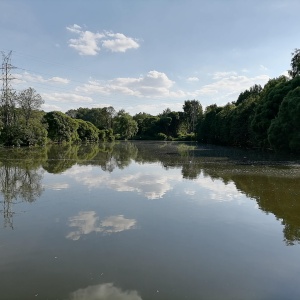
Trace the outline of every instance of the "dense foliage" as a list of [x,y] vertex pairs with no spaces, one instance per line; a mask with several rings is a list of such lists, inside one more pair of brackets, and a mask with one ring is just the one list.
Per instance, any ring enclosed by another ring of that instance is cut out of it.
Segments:
[[277,151],[300,152],[300,49],[295,49],[292,55],[289,77],[282,76],[272,79],[263,87],[256,84],[240,93],[237,100],[222,106],[214,104],[207,106],[204,112],[201,103],[197,100],[185,100],[181,111],[172,111],[168,108],[158,115],[153,115],[143,112],[138,113],[133,116],[123,110],[117,112],[113,107],[72,109],[64,113],[56,111],[45,113],[39,110],[44,102],[32,87],[17,94],[10,91],[2,92],[0,111],[0,143],[7,146],[40,145],[48,142],[61,143],[112,141],[116,139],[126,139],[187,140],[197,140],[201,142],[251,148],[272,149]]

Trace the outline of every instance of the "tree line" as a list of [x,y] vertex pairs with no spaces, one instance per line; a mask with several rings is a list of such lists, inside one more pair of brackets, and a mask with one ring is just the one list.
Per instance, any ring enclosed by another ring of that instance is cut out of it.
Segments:
[[292,55],[289,77],[281,76],[269,80],[265,86],[255,85],[242,92],[236,100],[223,106],[210,105],[203,111],[201,103],[197,100],[185,100],[182,111],[173,111],[168,108],[158,115],[153,115],[143,112],[138,113],[132,116],[124,110],[117,111],[112,107],[71,109],[65,113],[54,111],[46,113],[40,110],[43,101],[41,97],[33,88],[29,88],[17,94],[9,93],[2,95],[0,111],[0,143],[7,146],[42,145],[50,142],[59,143],[112,141],[116,139],[162,140],[196,140],[200,142],[240,147],[271,149],[278,151],[300,152],[300,49],[295,49]]

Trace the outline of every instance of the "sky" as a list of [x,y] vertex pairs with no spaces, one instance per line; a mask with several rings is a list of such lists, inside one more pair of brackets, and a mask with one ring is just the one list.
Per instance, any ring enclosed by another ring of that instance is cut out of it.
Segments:
[[256,84],[264,85],[271,78],[286,74],[290,68],[291,54],[295,48],[300,48],[300,0],[137,0],[0,0],[1,17],[0,22],[0,50],[7,56],[11,50],[12,78],[11,85],[17,92],[32,86],[45,100],[42,109],[46,111],[58,110],[65,112],[70,109],[114,106],[116,111],[123,109],[133,115],[141,111],[155,115],[161,113],[167,108],[181,112],[185,100],[198,100],[204,108],[212,104],[222,105],[235,100],[241,92]]

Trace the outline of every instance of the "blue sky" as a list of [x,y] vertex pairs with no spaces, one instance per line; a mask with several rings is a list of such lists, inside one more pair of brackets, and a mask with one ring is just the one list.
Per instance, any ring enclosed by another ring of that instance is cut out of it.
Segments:
[[57,110],[65,111],[82,107],[96,107],[113,106],[116,110],[123,109],[132,114],[139,112],[158,114],[168,107],[179,112],[185,100],[198,99],[204,107],[211,104],[223,105],[228,102],[236,100],[240,92],[256,84],[264,85],[269,79],[285,74],[290,67],[291,53],[294,49],[300,47],[300,0],[294,0],[155,0],[18,0],[0,0],[1,17],[0,22],[0,50],[6,53],[12,50],[12,64],[18,68],[13,71],[14,76],[13,87],[18,91],[31,86],[45,99],[44,111]]

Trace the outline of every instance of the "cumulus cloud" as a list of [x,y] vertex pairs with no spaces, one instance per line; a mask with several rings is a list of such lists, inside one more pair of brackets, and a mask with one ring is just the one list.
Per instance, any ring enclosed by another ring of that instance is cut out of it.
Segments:
[[70,232],[66,237],[68,239],[74,240],[79,240],[82,235],[86,235],[95,232],[100,232],[108,234],[121,232],[126,230],[133,229],[136,223],[136,219],[126,219],[123,215],[111,216],[106,218],[101,222],[95,211],[83,211],[78,213],[78,215],[73,216],[69,218],[69,226],[77,228],[75,230]]
[[199,80],[199,78],[197,77],[191,77],[187,78],[187,81],[190,82],[198,82]]
[[220,105],[224,104],[228,102],[236,100],[240,92],[244,91],[255,84],[260,84],[263,86],[271,78],[267,75],[260,75],[253,77],[248,77],[244,75],[239,75],[234,72],[218,72],[213,75],[213,77],[216,81],[209,84],[203,86],[199,89],[189,94],[190,96],[195,97],[202,96],[206,96],[206,101],[209,103],[216,103],[216,102]]
[[162,112],[164,110],[168,108],[169,108],[173,111],[181,111],[183,106],[182,102],[176,102],[172,101],[171,103],[163,102],[158,102],[160,103],[153,102],[149,104],[145,103],[146,104],[139,104],[132,106],[128,106],[126,110],[127,111],[131,114],[133,115],[138,113],[141,112],[146,112],[150,114],[155,115]]
[[237,74],[237,73],[233,71],[228,71],[230,72],[215,72],[213,75],[213,79],[220,79],[225,78],[231,76],[236,76]]
[[70,81],[69,79],[58,77],[53,77],[48,80],[51,82],[60,83],[64,84],[68,84]]
[[31,83],[46,83],[63,84],[67,84],[71,81],[69,79],[56,76],[55,77],[47,78],[42,77],[44,76],[28,73],[30,72],[25,71],[24,73],[20,74],[14,74],[15,82],[16,84]]
[[70,300],[142,300],[142,299],[137,292],[138,291],[133,290],[127,291],[123,291],[119,288],[114,286],[113,283],[106,283],[102,284],[90,286],[86,288],[77,290],[70,295]]
[[46,185],[45,188],[53,190],[57,190],[57,191],[65,189],[68,189],[69,188],[69,184],[67,183],[54,183],[50,185]]
[[45,111],[60,111],[61,109],[61,107],[56,105],[49,104],[45,104],[45,102],[42,106],[42,109]]
[[168,78],[168,77],[165,73],[154,70],[149,72],[145,75],[142,75],[136,78],[132,77],[122,78],[116,78],[105,82],[103,81],[92,80],[85,84],[76,88],[76,92],[95,93],[99,93],[105,95],[109,95],[115,93],[119,93],[125,95],[140,97],[149,97],[153,98],[166,97],[181,97],[186,96],[184,92],[180,90],[174,91],[172,89],[175,83],[175,82]]
[[105,36],[104,34],[100,33],[94,33],[90,31],[84,31],[79,25],[75,24],[72,26],[66,27],[67,30],[78,35],[78,38],[70,39],[68,42],[69,47],[70,47],[76,50],[81,55],[95,55],[100,51],[100,47],[98,45],[99,40]]
[[137,41],[132,38],[128,37],[121,33],[115,33],[117,34],[111,33],[107,33],[106,36],[110,39],[106,39],[102,42],[102,46],[107,49],[111,50],[113,52],[125,52],[129,49],[136,49],[140,46],[137,42]]
[[83,96],[73,93],[59,93],[55,92],[53,93],[42,93],[41,95],[46,101],[50,101],[64,103],[79,103],[84,104],[93,102],[93,100],[92,98],[87,96]]
[[140,47],[138,42],[135,38],[128,37],[121,33],[116,33],[104,31],[105,32],[97,32],[95,33],[84,29],[80,26],[76,24],[72,25],[65,28],[72,33],[77,35],[77,38],[73,38],[68,41],[68,46],[76,50],[80,55],[97,55],[100,51],[102,47],[113,52],[125,52],[130,49],[136,49]]

